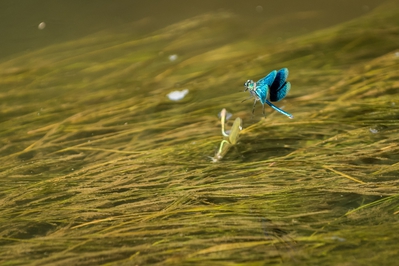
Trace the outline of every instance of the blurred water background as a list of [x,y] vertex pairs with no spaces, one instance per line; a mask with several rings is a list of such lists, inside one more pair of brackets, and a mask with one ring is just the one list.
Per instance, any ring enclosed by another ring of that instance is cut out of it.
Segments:
[[[399,157],[399,1],[316,1],[312,0],[296,1],[172,1],[56,1],[42,0],[20,1],[3,0],[0,4],[0,162],[0,265],[182,265],[193,264],[230,265],[246,264],[257,265],[394,265],[399,257],[397,249],[398,237],[393,232],[398,229],[399,199],[398,183]],[[292,88],[287,97],[275,104],[294,115],[291,120],[267,107],[264,118],[259,103],[252,116],[252,100],[241,102],[249,96],[242,86],[247,79],[258,80],[273,70],[287,67]],[[223,138],[219,113],[224,107],[231,116],[225,128],[233,127],[232,136]]]

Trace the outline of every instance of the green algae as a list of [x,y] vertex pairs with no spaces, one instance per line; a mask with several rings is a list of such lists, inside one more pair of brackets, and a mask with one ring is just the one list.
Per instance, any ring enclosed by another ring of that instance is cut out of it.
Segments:
[[[29,53],[0,64],[0,100],[2,104],[0,116],[0,180],[2,184],[0,195],[0,262],[5,265],[33,264],[88,265],[209,264],[213,265],[316,264],[391,264],[398,260],[396,231],[399,227],[398,176],[399,144],[399,49],[399,8],[378,9],[368,15],[326,30],[274,42],[265,39],[266,32],[244,33],[235,16],[228,13],[209,14],[173,25],[149,35],[129,39],[126,34],[111,36],[99,34],[79,41],[57,45]],[[281,102],[296,117],[292,121],[270,110],[265,118],[255,111],[255,117],[251,117],[252,104],[240,103],[247,96],[242,85],[248,78],[263,77],[270,70],[289,67],[292,88],[288,97]],[[220,143],[220,123],[216,113],[225,107],[244,122],[238,143],[229,139],[234,146],[219,163],[213,164],[209,161]],[[176,88],[189,88],[188,96],[180,102],[171,102],[165,95]],[[172,63],[168,58],[171,53],[179,56]]]

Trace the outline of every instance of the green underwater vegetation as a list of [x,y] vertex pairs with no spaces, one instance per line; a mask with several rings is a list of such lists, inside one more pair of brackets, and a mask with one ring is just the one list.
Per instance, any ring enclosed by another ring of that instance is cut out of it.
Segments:
[[[285,38],[269,39],[266,24],[247,32],[241,26],[240,19],[228,12],[210,13],[177,23],[148,34],[128,35],[139,26],[132,24],[128,31],[115,34],[103,32],[72,42],[62,43],[22,54],[0,64],[0,258],[1,265],[146,265],[151,264],[174,265],[201,264],[218,265],[263,265],[267,264],[306,265],[391,265],[399,259],[397,230],[399,225],[399,15],[397,1],[355,19],[317,32]],[[291,92],[278,104],[295,116],[289,120],[269,107],[265,118],[258,108],[252,118],[250,102],[240,103],[247,95],[242,84],[250,77],[264,77],[271,69],[290,68]],[[237,118],[230,135],[224,131],[225,122],[215,115],[224,107]],[[181,89],[188,89],[187,95],[179,101],[171,101],[166,94]],[[216,153],[223,152],[223,159],[213,164],[209,157]],[[227,147],[220,148],[220,126],[224,133]]]

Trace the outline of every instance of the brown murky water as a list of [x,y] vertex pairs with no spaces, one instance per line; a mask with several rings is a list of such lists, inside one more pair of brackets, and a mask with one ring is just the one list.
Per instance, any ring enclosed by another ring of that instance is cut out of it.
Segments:
[[[286,37],[328,27],[366,14],[386,1],[361,0],[328,2],[310,0],[302,1],[241,1],[214,1],[210,0],[200,1],[192,1],[188,4],[182,0],[144,2],[138,3],[128,0],[121,0],[116,3],[103,0],[82,2],[74,0],[68,2],[47,0],[19,1],[6,0],[0,3],[2,24],[2,40],[0,44],[0,58],[14,58],[16,54],[36,50],[53,44],[76,40],[100,31],[107,31],[110,35],[117,33],[132,34],[132,39],[139,34],[149,34],[156,30],[177,22],[210,12],[227,11],[243,18],[243,22],[247,24],[247,30],[251,31],[254,25],[261,23],[269,23],[268,32]],[[135,30],[130,32],[127,28],[130,23],[135,23],[140,26]],[[45,21],[45,30],[38,30],[38,25]]]

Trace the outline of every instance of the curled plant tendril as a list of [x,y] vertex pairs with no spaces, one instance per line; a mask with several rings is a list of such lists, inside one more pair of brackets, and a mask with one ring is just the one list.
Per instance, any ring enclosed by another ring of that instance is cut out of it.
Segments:
[[239,138],[239,134],[242,129],[241,124],[243,123],[242,122],[241,118],[237,117],[234,122],[232,127],[229,133],[225,132],[225,127],[227,112],[225,108],[223,108],[220,114],[221,122],[221,132],[225,139],[221,140],[220,146],[217,152],[214,157],[210,157],[212,161],[213,162],[217,162],[221,160],[227,153],[229,149],[237,143]]

